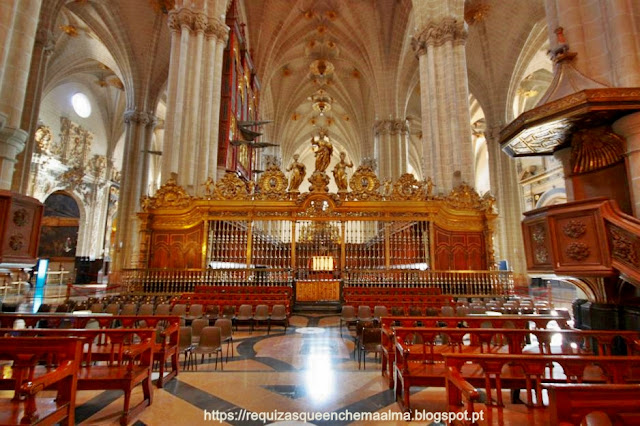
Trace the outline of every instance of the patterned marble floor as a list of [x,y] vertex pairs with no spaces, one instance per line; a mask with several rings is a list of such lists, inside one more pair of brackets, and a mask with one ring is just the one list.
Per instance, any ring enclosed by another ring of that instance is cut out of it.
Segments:
[[[377,413],[382,418],[401,412],[394,399],[393,390],[388,389],[380,374],[380,365],[371,355],[367,360],[366,369],[359,370],[357,362],[353,358],[353,337],[344,330],[344,336],[340,337],[338,316],[307,315],[291,317],[291,326],[284,335],[281,327],[274,327],[268,337],[264,326],[251,333],[241,328],[234,336],[234,357],[224,364],[224,370],[214,370],[214,359],[205,357],[204,364],[197,364],[197,370],[183,371],[163,389],[155,389],[153,403],[135,419],[133,425],[194,425],[205,424],[258,425],[273,423],[280,425],[296,425],[301,423],[292,421],[278,422],[276,418],[265,422],[248,420],[251,413],[282,413],[283,418],[299,413],[340,413],[344,416],[362,412]],[[77,397],[76,423],[85,425],[118,425],[118,414],[122,407],[122,396],[120,391],[79,391]],[[522,405],[508,405],[503,409],[489,409],[481,404],[478,409],[484,411],[484,420],[479,424],[514,425],[548,425],[548,417],[545,410],[531,410]],[[415,409],[435,413],[446,410],[445,388],[430,388],[417,391],[412,396],[412,403]],[[306,424],[325,425],[369,425],[372,421],[336,421],[320,419]],[[397,425],[411,424],[422,425],[440,425],[430,417],[430,421],[381,421],[374,424]],[[244,417],[223,422],[214,419],[214,413]],[[143,397],[139,388],[131,400],[135,403]],[[505,401],[509,401],[509,395],[505,393]]]

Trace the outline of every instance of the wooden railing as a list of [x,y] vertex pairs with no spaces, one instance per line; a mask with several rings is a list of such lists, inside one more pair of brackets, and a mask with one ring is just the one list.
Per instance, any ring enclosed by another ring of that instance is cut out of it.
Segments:
[[180,294],[187,292],[194,292],[196,286],[291,286],[293,282],[293,276],[291,270],[276,268],[272,269],[262,268],[248,268],[244,269],[126,269],[119,272],[118,277],[124,293]]
[[[196,286],[292,286],[294,281],[293,270],[277,268],[268,269],[262,268],[247,268],[245,269],[179,269],[127,269],[120,272],[117,281],[111,282],[121,284],[122,291],[126,293],[177,294],[194,291]],[[455,271],[389,270],[350,270],[342,273],[344,287],[372,288],[438,288],[442,294],[458,296],[505,296],[513,293],[513,275],[511,271]]]
[[345,287],[374,288],[438,288],[442,294],[458,296],[506,296],[513,293],[514,285],[512,271],[459,271],[453,270],[445,271],[423,270],[355,270],[345,273],[344,283]]

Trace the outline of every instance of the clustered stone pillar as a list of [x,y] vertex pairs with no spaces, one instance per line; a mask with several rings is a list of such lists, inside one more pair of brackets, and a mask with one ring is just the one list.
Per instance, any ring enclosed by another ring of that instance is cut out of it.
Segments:
[[419,60],[423,140],[423,172],[425,177],[432,177],[441,191],[447,193],[454,185],[453,172],[460,171],[462,180],[474,187],[475,181],[475,167],[471,136],[465,45],[467,32],[463,17],[463,2],[449,1],[453,5],[436,19],[432,9],[437,6],[432,1],[414,1],[417,17],[416,31],[412,43]]
[[516,162],[511,158],[503,153],[499,141],[499,133],[502,126],[496,125],[487,127],[485,135],[489,152],[489,164],[491,188],[496,200],[496,205],[499,215],[497,221],[497,228],[495,234],[495,240],[497,247],[496,260],[505,259],[509,261],[509,267],[514,273],[516,284],[526,285],[526,263],[520,222],[522,215],[519,186],[516,168]]
[[17,156],[24,148],[28,134],[26,129],[21,128],[22,111],[24,107],[31,60],[41,4],[42,0],[21,0],[12,2],[0,1],[0,39],[5,40],[4,46],[0,46],[0,189],[11,189],[12,180]]
[[615,132],[626,139],[626,168],[633,214],[636,218],[640,218],[640,113],[634,113],[621,118],[614,123],[612,127]]
[[216,179],[223,52],[227,41],[229,28],[215,15],[220,9],[218,2],[211,1],[202,3],[199,8],[189,2],[177,2],[176,8],[170,11],[168,22],[171,33],[171,55],[167,94],[167,116],[165,125],[164,148],[162,175],[164,181],[173,172],[178,173],[178,183],[193,195],[201,195],[203,190],[202,183],[210,176]]
[[140,200],[147,186],[148,178],[147,170],[143,169],[146,155],[139,155],[153,135],[153,128],[156,122],[155,116],[151,113],[133,109],[125,112],[124,118],[125,128],[125,150],[122,169],[122,191],[119,198],[119,216],[116,234],[116,253],[114,261],[114,269],[118,270],[123,268],[139,266],[143,267],[147,265],[138,265],[138,222],[136,214],[140,209]]
[[374,125],[375,142],[376,150],[376,157],[379,161],[379,171],[378,175],[386,179],[396,180],[402,174],[406,172],[405,168],[408,163],[408,148],[409,128],[407,120],[403,119],[377,120]]

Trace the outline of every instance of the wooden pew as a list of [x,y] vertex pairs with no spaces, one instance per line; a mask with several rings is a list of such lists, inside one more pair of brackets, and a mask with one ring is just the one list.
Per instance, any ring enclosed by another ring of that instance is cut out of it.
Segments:
[[407,317],[389,316],[381,318],[382,340],[382,350],[381,361],[382,375],[387,377],[390,389],[394,386],[393,370],[394,354],[394,330],[398,327],[428,327],[432,328],[441,327],[455,328],[462,326],[466,328],[501,328],[528,329],[533,324],[533,329],[546,329],[550,321],[555,321],[560,328],[567,329],[568,325],[565,318],[549,315],[502,315],[498,316],[488,315],[473,315],[474,316],[438,317]]
[[[73,337],[80,340],[83,346],[77,384],[77,390],[122,390],[124,394],[124,408],[119,422],[123,425],[128,424],[131,419],[152,403],[151,371],[153,359],[153,345],[156,338],[155,329],[141,329],[123,328],[121,329],[33,329],[13,330],[1,329],[0,333],[5,336],[16,335],[23,337],[30,337],[35,341],[46,338],[58,338]],[[131,408],[131,392],[138,385],[142,385],[143,395],[143,400]]]
[[594,411],[601,411],[608,415],[614,425],[633,424],[640,424],[640,384],[624,384],[620,385],[610,384],[545,384],[541,386],[548,391],[549,399],[550,423],[556,425],[579,425],[585,416]]
[[[445,362],[425,363],[421,360],[411,360],[409,348],[400,341],[396,341],[395,347],[396,357],[394,372],[396,379],[395,390],[398,401],[405,410],[410,410],[409,399],[411,386],[445,386],[450,368],[455,368],[471,386],[485,386],[490,406],[492,387],[496,388],[497,406],[503,406],[501,388],[520,389],[527,389],[528,401],[532,401],[532,390],[535,386],[536,405],[540,405],[541,397],[541,383],[580,381],[598,383],[622,383],[640,381],[640,373],[637,368],[640,362],[640,356],[547,355],[464,353],[442,353]],[[459,401],[459,395],[452,392],[456,389],[450,386],[449,402]],[[546,367],[555,362],[560,367],[548,372]],[[591,366],[596,366],[604,372],[594,371]]]
[[[0,425],[28,424],[49,425],[58,424],[75,425],[75,404],[78,370],[82,347],[79,339],[63,338],[45,338],[36,340],[29,338],[0,338],[0,360],[12,361],[11,369],[5,369],[0,377],[0,388],[5,389],[14,389],[14,395],[12,399],[0,398]],[[46,389],[55,389],[57,395],[44,397],[40,392]],[[50,363],[53,354],[55,354],[55,366]],[[47,362],[47,366],[39,366],[42,362]]]
[[[4,313],[0,316],[0,328],[12,328],[14,323],[18,319],[24,321],[26,328],[57,328],[62,327],[78,329],[86,328],[89,323],[96,323],[100,329],[107,329],[113,327],[115,323],[124,328],[135,328],[144,323],[145,327],[156,328],[158,334],[157,340],[153,342],[153,353],[155,364],[158,365],[159,375],[156,385],[160,388],[179,373],[178,350],[180,322],[180,317],[155,315],[149,316],[92,314],[72,315],[67,313],[55,314],[28,314]],[[167,361],[171,366],[170,371],[166,371]]]

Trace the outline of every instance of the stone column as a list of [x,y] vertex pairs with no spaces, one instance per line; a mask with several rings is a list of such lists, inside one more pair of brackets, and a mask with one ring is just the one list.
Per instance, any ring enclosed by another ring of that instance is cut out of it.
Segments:
[[631,201],[633,214],[636,218],[640,218],[640,113],[635,113],[623,117],[615,122],[612,127],[615,132],[626,139],[626,147],[625,160],[629,190]]
[[164,181],[172,172],[178,173],[178,183],[193,195],[199,195],[203,190],[202,183],[210,176],[215,178],[217,163],[219,117],[221,93],[222,59],[229,28],[215,14],[215,9],[205,2],[198,5],[179,6],[169,12],[169,26],[171,30],[171,55],[168,85],[167,114],[162,172]]
[[475,164],[472,144],[468,96],[468,86],[465,53],[465,46],[467,31],[462,14],[462,1],[449,1],[449,7],[437,18],[429,4],[436,8],[435,2],[414,0],[415,13],[420,15],[416,20],[416,31],[412,43],[419,60],[422,115],[423,147],[423,173],[425,177],[432,177],[441,192],[448,193],[454,185],[453,172],[460,171],[462,180],[473,186],[475,181]]
[[499,141],[501,125],[488,126],[485,132],[489,157],[489,164],[491,191],[495,197],[498,216],[494,242],[497,249],[495,260],[508,259],[510,269],[514,271],[514,276],[523,278],[527,271],[521,227],[522,212],[521,197],[515,161],[502,152]]
[[407,120],[403,119],[389,119],[387,120],[379,120],[374,123],[374,130],[376,149],[376,157],[379,162],[379,176],[384,179],[388,179],[396,180],[401,175],[406,172],[406,166],[408,162],[408,149],[409,127]]
[[137,266],[138,250],[138,224],[137,213],[140,209],[140,199],[146,188],[146,171],[143,166],[145,155],[139,155],[145,146],[147,138],[153,133],[151,126],[155,121],[152,113],[135,109],[126,111],[124,116],[125,130],[125,149],[122,170],[122,180],[119,200],[118,223],[115,248],[114,270],[118,270]]
[[38,30],[36,36],[29,77],[26,90],[30,95],[26,98],[22,115],[21,126],[28,134],[26,145],[22,153],[18,157],[18,161],[16,165],[13,179],[12,190],[25,194],[28,192],[30,183],[30,172],[32,159],[35,147],[35,132],[37,128],[40,108],[43,92],[43,87],[49,60],[54,51],[55,41],[53,33],[41,22]]
[[11,189],[12,180],[17,156],[24,148],[28,133],[21,126],[22,113],[24,106],[27,86],[40,8],[42,0],[25,0],[14,2],[0,2],[0,78],[0,189]]

